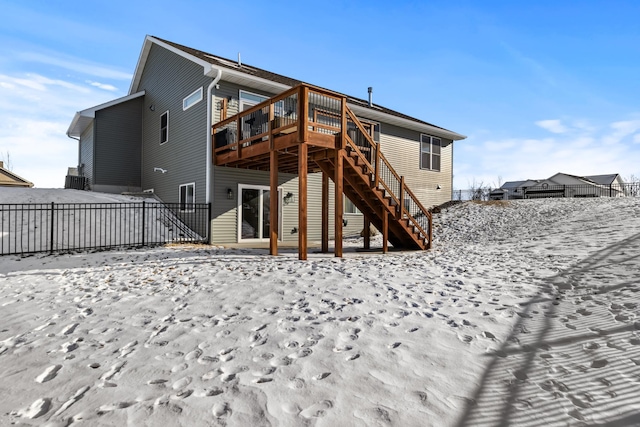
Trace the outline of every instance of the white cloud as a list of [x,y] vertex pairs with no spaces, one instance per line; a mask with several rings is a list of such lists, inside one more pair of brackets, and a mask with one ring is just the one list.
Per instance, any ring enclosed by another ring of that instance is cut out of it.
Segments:
[[[483,141],[481,136],[462,142],[454,151],[454,187],[464,189],[472,182],[496,183],[499,175],[503,181],[546,178],[558,172],[562,172],[579,175],[590,175],[618,173],[624,176],[634,175],[640,177],[640,120],[634,118],[630,120],[616,121],[598,128],[588,125],[572,128],[564,134],[546,138],[523,138],[487,139]],[[467,149],[466,146],[473,146],[474,150]],[[501,150],[496,150],[496,147],[505,147]]]
[[553,133],[560,134],[567,132],[568,128],[562,124],[560,120],[541,120],[534,123],[538,126]]
[[611,124],[609,128],[613,129],[613,132],[603,138],[603,142],[608,145],[613,144],[619,143],[625,138],[637,132],[640,128],[640,119],[636,119],[637,120],[618,121]]
[[104,84],[104,83],[89,81],[88,79],[87,83],[88,83],[92,86],[97,87],[104,90],[111,91],[116,91],[118,90],[115,86],[108,84]]
[[31,52],[19,53],[17,59],[26,62],[33,62],[56,66],[62,68],[76,72],[97,77],[119,80],[131,80],[132,74],[113,69],[101,64],[86,61],[82,59],[59,54],[53,55]]
[[14,172],[31,181],[38,187],[63,187],[67,168],[78,164],[78,142],[66,137],[66,131],[76,111],[105,102],[118,96],[117,94],[92,86],[35,74],[6,75],[2,74],[0,80],[0,153],[11,153]]

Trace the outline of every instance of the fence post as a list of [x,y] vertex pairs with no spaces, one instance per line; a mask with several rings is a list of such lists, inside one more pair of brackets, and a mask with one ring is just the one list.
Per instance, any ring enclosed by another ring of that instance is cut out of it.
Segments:
[[212,204],[210,201],[208,204],[208,212],[207,233],[208,237],[207,240],[207,244],[211,245],[212,243],[212,229],[211,225],[212,215]]
[[54,252],[53,251],[54,231],[54,226],[55,222],[54,219],[54,215],[55,203],[51,201],[51,212],[50,233],[50,253]]
[[146,202],[144,200],[142,203],[142,246],[146,245],[145,244],[145,232],[146,228],[145,213],[145,206]]

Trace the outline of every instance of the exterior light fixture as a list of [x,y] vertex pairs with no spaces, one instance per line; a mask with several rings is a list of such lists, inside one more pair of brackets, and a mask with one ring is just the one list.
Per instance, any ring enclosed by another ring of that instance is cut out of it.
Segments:
[[285,205],[289,205],[293,200],[294,196],[294,194],[290,192],[289,192],[284,196],[283,200]]
[[227,199],[232,200],[234,196],[233,190],[231,188],[227,188]]
[[149,106],[149,110],[151,111],[155,111],[155,106],[156,105],[152,104]]
[[436,190],[441,190],[441,186],[439,184],[436,186]]
[[163,174],[167,172],[167,170],[159,167],[154,167],[154,172],[161,172]]

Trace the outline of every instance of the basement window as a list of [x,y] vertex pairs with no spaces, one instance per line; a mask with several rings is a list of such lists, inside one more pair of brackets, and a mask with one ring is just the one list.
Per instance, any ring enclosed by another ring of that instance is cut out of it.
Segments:
[[183,111],[187,110],[188,109],[199,102],[203,99],[203,88],[201,87],[183,99]]

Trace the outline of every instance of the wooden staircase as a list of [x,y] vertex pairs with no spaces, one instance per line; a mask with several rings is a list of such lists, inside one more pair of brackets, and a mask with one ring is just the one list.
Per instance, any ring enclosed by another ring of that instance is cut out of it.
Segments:
[[[378,230],[388,229],[388,239],[394,247],[421,250],[431,249],[432,235],[432,219],[430,211],[424,208],[420,202],[406,185],[403,177],[397,174],[363,125],[348,107],[346,107],[348,130],[346,136],[346,146],[343,164],[343,173],[344,181],[343,192]],[[335,163],[334,156],[316,161],[321,170],[331,177],[335,176]],[[337,143],[343,138],[341,134],[336,135]]]
[[[215,165],[270,171],[272,189],[276,185],[278,172],[297,173],[300,177],[300,199],[299,216],[305,235],[298,239],[305,252],[301,259],[306,259],[306,179],[306,173],[322,172],[331,179],[365,216],[365,225],[369,222],[383,233],[385,250],[387,239],[394,247],[421,250],[431,249],[432,244],[432,215],[405,184],[404,177],[399,175],[389,163],[372,136],[371,127],[367,128],[348,107],[345,96],[308,85],[299,85],[247,110],[212,125],[213,160]],[[336,227],[336,254],[341,257],[342,245],[337,243],[341,238],[341,227]],[[277,233],[272,238],[272,253],[277,253]],[[323,215],[323,229],[327,230],[328,215]],[[323,231],[323,248],[327,247],[327,232]],[[336,207],[342,206],[341,198],[336,195]],[[338,223],[342,217],[341,212],[334,212]],[[336,173],[340,163],[342,173]]]

